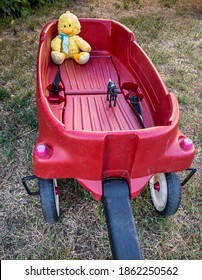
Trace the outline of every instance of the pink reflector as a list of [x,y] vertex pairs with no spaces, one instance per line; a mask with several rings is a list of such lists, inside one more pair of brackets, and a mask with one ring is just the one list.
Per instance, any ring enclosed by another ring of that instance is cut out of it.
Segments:
[[43,144],[39,144],[36,148],[35,153],[37,156],[41,156],[41,157],[45,156],[48,152],[48,147],[47,146]]
[[188,150],[192,148],[193,147],[193,143],[191,139],[189,138],[184,138],[181,142],[180,144],[183,149]]

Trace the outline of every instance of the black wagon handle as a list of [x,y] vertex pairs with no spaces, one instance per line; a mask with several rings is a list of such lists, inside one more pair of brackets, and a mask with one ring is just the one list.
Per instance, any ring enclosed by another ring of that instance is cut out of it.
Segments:
[[39,195],[40,191],[39,193],[39,190],[34,192],[31,191],[27,183],[29,181],[34,180],[38,178],[36,175],[28,175],[30,176],[26,176],[22,178],[22,183],[24,187],[28,194],[33,196],[38,195]]
[[183,186],[190,180],[197,170],[196,168],[188,168],[187,171],[191,171],[190,172],[185,179],[181,182],[181,186]]

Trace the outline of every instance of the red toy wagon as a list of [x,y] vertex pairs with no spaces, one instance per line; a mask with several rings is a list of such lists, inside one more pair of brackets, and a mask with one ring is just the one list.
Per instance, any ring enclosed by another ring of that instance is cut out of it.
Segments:
[[[158,213],[164,215],[173,215],[179,207],[181,195],[181,184],[178,176],[175,172],[188,169],[191,165],[195,152],[193,142],[178,129],[179,115],[178,103],[174,94],[168,91],[153,64],[135,40],[134,34],[128,29],[119,23],[111,20],[89,19],[80,19],[81,27],[81,35],[92,47],[89,61],[84,65],[79,65],[73,60],[69,59],[59,66],[52,63],[50,55],[50,42],[57,34],[57,21],[50,22],[44,28],[41,34],[38,55],[37,78],[37,104],[39,136],[33,152],[34,175],[39,179],[40,194],[43,213],[46,221],[51,222],[57,221],[59,217],[59,194],[56,178],[76,178],[82,186],[92,193],[94,199],[103,201],[106,215],[111,247],[114,259],[141,259],[141,253],[134,221],[130,204],[130,199],[136,198],[143,188],[149,183],[153,204]],[[27,180],[34,177],[25,177],[22,181],[28,190]],[[106,94],[110,94],[111,102]],[[192,170],[188,178],[195,172]]]

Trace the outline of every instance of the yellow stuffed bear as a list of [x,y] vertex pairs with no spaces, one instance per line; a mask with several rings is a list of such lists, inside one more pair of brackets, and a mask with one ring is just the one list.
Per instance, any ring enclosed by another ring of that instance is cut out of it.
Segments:
[[89,53],[91,50],[91,46],[84,40],[79,36],[78,35],[80,32],[81,26],[79,21],[77,17],[73,14],[68,11],[67,12],[61,15],[58,22],[58,33],[59,35],[54,38],[51,42],[51,55],[52,59],[55,64],[62,64],[65,59],[71,58],[75,59],[76,62],[80,64],[84,64],[88,61],[90,56]]

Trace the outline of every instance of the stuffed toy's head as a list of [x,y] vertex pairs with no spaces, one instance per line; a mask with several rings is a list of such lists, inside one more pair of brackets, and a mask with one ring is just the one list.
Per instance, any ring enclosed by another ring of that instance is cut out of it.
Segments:
[[78,35],[80,33],[81,27],[80,23],[76,15],[73,14],[68,11],[67,12],[61,15],[59,19],[58,26],[58,34],[63,35],[61,34],[66,34],[70,36],[74,35]]
[[65,59],[73,58],[78,64],[85,64],[89,60],[90,56],[89,52],[91,51],[91,46],[77,34],[80,34],[81,26],[77,16],[68,11],[61,15],[58,22],[58,34],[51,42],[51,57],[53,62],[58,65],[63,63]]

